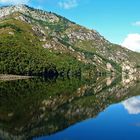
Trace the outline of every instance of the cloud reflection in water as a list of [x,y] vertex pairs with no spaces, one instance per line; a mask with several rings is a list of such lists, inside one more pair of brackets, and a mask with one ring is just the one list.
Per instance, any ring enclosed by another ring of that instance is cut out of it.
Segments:
[[124,107],[128,112],[130,114],[140,114],[140,96],[136,97],[134,97],[127,100],[122,103]]

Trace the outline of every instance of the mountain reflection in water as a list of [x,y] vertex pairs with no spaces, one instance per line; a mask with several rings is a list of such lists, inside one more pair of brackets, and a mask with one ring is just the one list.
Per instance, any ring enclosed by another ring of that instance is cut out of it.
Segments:
[[[140,113],[140,100],[134,96],[140,95],[140,84],[135,76],[131,76],[125,79],[125,77],[121,78],[109,77],[99,77],[88,80],[84,79],[78,79],[74,78],[70,79],[63,79],[47,80],[39,78],[2,82],[0,82],[0,139],[22,139],[32,139],[43,135],[46,136],[51,134],[52,135],[69,127],[72,125],[90,118],[94,118],[98,116],[100,112],[104,111],[109,105],[125,101],[122,103],[124,107],[131,114],[136,114]],[[131,99],[127,98],[134,97]]]

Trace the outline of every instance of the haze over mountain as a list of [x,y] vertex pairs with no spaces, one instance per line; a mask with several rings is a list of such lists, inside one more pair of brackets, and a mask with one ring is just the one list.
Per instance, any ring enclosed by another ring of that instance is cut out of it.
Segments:
[[135,73],[140,64],[140,54],[129,50],[118,45],[112,43],[107,40],[96,31],[88,29],[73,22],[61,16],[54,13],[44,11],[32,8],[26,5],[18,5],[14,6],[5,6],[0,8],[0,59],[1,57],[0,66],[0,73],[12,74],[33,75],[43,75],[52,74],[59,75],[57,74],[66,75],[76,74],[82,71],[91,71],[96,74],[99,73],[111,73],[109,72],[119,73],[124,72],[130,74]]

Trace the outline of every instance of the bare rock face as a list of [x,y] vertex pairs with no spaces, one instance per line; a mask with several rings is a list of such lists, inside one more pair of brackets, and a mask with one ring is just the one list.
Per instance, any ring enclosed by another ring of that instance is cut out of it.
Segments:
[[59,20],[59,18],[53,14],[47,12],[39,11],[40,10],[36,11],[32,8],[29,7],[25,5],[15,5],[17,6],[4,7],[0,9],[0,18],[4,17],[11,14],[15,12],[20,12],[26,15],[30,16],[30,15],[34,18],[38,20],[40,20],[44,21],[49,20],[49,22],[58,22]]
[[41,37],[45,36],[45,33],[40,26],[33,26],[32,29],[34,31],[37,36]]

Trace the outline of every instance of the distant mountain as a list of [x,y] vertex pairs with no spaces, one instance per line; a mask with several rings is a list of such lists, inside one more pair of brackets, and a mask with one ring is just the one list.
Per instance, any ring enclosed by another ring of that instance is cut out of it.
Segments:
[[41,10],[32,8],[26,5],[17,5],[15,6],[8,6],[0,8],[0,67],[0,73],[28,75],[66,75],[78,74],[82,71],[87,72],[91,72],[97,74],[104,73],[108,73],[112,72],[117,73],[125,72],[130,74],[136,72],[138,67],[140,66],[140,54],[129,50],[118,45],[111,43],[98,33],[97,31],[88,29],[73,22],[65,18],[54,13],[48,12]]

